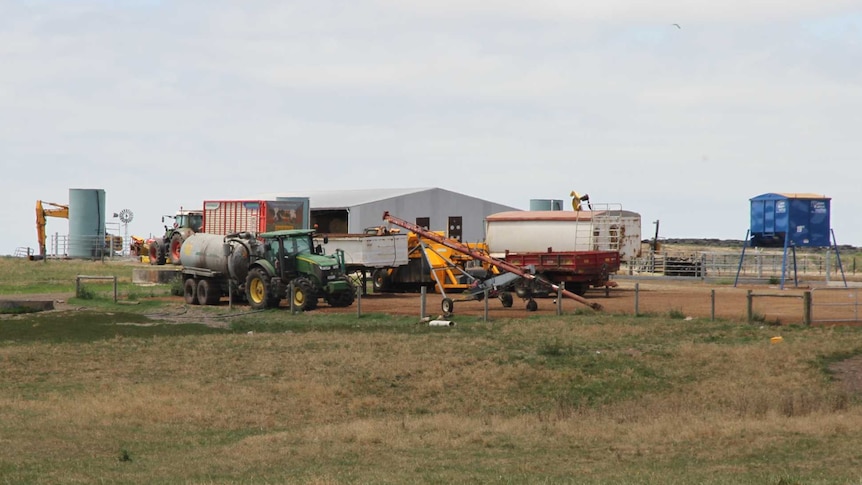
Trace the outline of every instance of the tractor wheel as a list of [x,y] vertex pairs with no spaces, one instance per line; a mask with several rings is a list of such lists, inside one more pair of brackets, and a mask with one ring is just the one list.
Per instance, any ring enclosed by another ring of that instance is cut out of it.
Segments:
[[526,310],[530,312],[536,311],[538,307],[538,306],[535,300],[531,299],[527,302],[526,306]]
[[260,268],[251,269],[246,279],[246,298],[250,306],[254,309],[265,309],[276,306],[272,304],[273,300],[270,294],[271,290],[271,278],[265,271]]
[[454,301],[449,298],[443,298],[441,304],[441,308],[444,315],[451,315],[454,311]]
[[207,279],[201,279],[197,285],[197,297],[200,304],[207,305],[214,305],[218,304],[220,297],[220,290]]
[[326,300],[329,305],[333,307],[348,307],[355,301],[355,289],[354,287],[347,278],[342,278],[348,282],[348,289],[339,293],[327,294]]
[[501,303],[504,308],[508,308],[512,307],[513,303],[513,297],[511,293],[507,292],[501,292],[498,296],[499,300],[500,298]]
[[169,248],[169,252],[172,265],[180,265],[180,252],[183,241],[182,235],[176,232],[171,238]]
[[294,289],[293,302],[294,307],[302,311],[309,311],[315,309],[317,306],[317,297],[312,283],[309,279],[302,277],[293,280]]
[[155,240],[150,244],[149,249],[149,260],[151,265],[164,265],[166,260],[164,248],[162,241]]
[[184,298],[186,303],[190,305],[195,305],[199,304],[198,296],[197,291],[197,285],[196,281],[192,278],[187,278],[183,285],[184,291]]

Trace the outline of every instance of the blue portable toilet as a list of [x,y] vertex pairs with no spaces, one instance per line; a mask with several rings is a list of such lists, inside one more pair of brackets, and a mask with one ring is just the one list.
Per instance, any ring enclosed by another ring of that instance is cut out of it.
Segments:
[[[830,206],[832,199],[823,195],[807,193],[767,193],[751,198],[750,225],[740,260],[740,270],[746,247],[784,248],[784,260],[781,283],[782,289],[784,284],[784,270],[788,248],[792,249],[795,263],[795,247],[834,247],[837,255],[838,251],[831,228]],[[838,255],[838,262],[840,268],[840,255]]]

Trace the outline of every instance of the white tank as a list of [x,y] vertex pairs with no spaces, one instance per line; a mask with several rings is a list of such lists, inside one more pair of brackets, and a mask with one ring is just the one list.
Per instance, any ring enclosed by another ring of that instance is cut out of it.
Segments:
[[[244,281],[247,275],[250,262],[250,256],[260,244],[257,240],[250,237],[246,238],[228,237],[204,233],[197,233],[188,237],[183,243],[180,253],[180,262],[182,266],[207,269],[229,275],[239,281]],[[225,245],[229,246],[230,251],[226,252]]]
[[505,212],[489,215],[486,219],[486,243],[492,256],[501,258],[506,251],[514,253],[590,251],[619,251],[622,259],[637,257],[640,252],[640,216],[633,212],[617,210],[595,210],[591,211],[517,211]]

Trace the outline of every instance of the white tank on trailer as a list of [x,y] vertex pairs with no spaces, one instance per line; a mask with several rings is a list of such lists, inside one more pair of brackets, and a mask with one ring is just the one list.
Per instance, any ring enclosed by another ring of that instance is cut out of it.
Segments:
[[590,251],[619,251],[621,259],[626,260],[640,256],[641,234],[641,222],[639,214],[619,209],[585,211],[517,211],[503,212],[490,215],[486,218],[486,243],[492,256],[501,258],[506,252],[519,253]]

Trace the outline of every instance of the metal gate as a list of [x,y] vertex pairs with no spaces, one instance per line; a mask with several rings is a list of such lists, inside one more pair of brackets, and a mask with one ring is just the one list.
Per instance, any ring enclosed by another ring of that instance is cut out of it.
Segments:
[[811,290],[812,297],[811,306],[811,323],[860,323],[860,292],[862,288],[816,288]]

